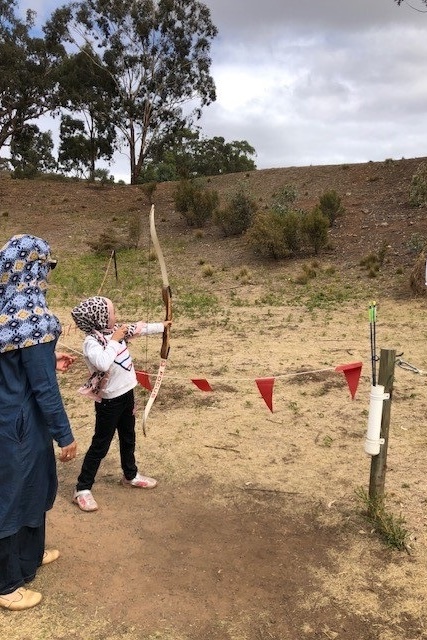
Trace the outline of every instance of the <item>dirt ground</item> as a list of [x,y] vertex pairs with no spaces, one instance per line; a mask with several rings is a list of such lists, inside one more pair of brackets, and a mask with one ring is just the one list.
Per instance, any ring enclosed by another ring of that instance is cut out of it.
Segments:
[[[141,471],[158,479],[158,487],[151,491],[123,488],[116,441],[102,465],[93,491],[101,509],[95,513],[82,513],[71,502],[71,493],[93,430],[93,405],[75,392],[86,374],[80,357],[71,371],[58,377],[80,452],[77,460],[58,467],[60,485],[56,504],[48,516],[48,544],[62,551],[58,562],[40,569],[33,586],[45,596],[40,606],[22,613],[0,612],[0,637],[10,640],[315,640],[420,640],[426,638],[427,533],[425,508],[427,379],[425,300],[410,298],[406,284],[412,257],[408,242],[415,233],[427,235],[426,211],[410,209],[406,203],[408,182],[419,160],[356,166],[276,170],[251,174],[252,184],[265,184],[258,197],[264,199],[281,183],[297,183],[308,203],[333,184],[336,174],[347,212],[331,234],[335,249],[319,260],[335,265],[341,288],[363,289],[367,296],[310,310],[298,303],[293,280],[305,260],[275,264],[258,263],[239,240],[219,238],[211,228],[197,241],[172,211],[169,185],[159,194],[159,233],[179,239],[180,253],[177,260],[168,236],[164,255],[177,284],[177,309],[188,279],[200,279],[197,257],[202,255],[217,268],[216,276],[205,285],[223,300],[218,313],[202,320],[179,316],[172,330],[171,352],[161,390],[149,418],[146,439],[138,421],[137,456]],[[120,189],[104,193],[49,184],[37,186],[7,181],[0,183],[1,240],[25,229],[48,238],[61,261],[70,252],[83,250],[85,240],[98,227],[94,202],[108,217],[121,208],[145,207],[139,192]],[[391,549],[378,539],[365,518],[356,490],[369,485],[370,459],[364,451],[371,382],[368,301],[375,298],[378,304],[377,349],[393,349],[422,371],[415,373],[396,367],[392,404],[386,487],[389,512],[403,516],[408,533],[408,552]],[[378,278],[369,282],[359,268],[359,260],[386,240],[390,247],[387,264]],[[60,347],[79,353],[83,336],[71,329],[68,308],[55,309],[65,326]],[[358,391],[352,401],[344,375],[335,371],[336,365],[363,361]],[[254,380],[268,375],[275,378],[272,414],[261,397]],[[144,366],[146,345],[134,342],[132,352],[136,366]],[[150,371],[155,372],[160,340],[150,337]],[[252,271],[248,283],[236,283],[235,272],[243,265]],[[214,391],[202,393],[190,380],[206,377]],[[212,179],[225,196],[233,178]],[[323,274],[320,287],[327,294],[331,282]],[[271,304],[258,302],[267,291],[272,292]],[[142,388],[136,389],[140,408],[145,403]],[[72,211],[83,214],[78,225]]]

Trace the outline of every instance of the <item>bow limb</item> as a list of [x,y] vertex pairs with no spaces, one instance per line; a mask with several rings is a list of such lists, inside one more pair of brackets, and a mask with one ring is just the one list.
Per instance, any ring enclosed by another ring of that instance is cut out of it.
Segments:
[[[155,224],[154,207],[152,204],[150,212],[150,235],[158,260],[161,271],[162,279],[162,297],[165,307],[165,320],[168,321],[172,320],[172,296],[171,289],[169,285],[168,276],[165,262],[158,238]],[[170,326],[165,326],[164,328],[161,348],[160,353],[161,360],[155,382],[148,401],[145,407],[143,417],[143,433],[146,435],[145,427],[148,416],[152,406],[158,394],[163,378],[167,363],[167,359],[170,351]]]

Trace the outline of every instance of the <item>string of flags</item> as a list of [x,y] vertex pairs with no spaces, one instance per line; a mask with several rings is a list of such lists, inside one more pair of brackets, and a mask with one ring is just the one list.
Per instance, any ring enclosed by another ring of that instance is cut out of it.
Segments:
[[[275,381],[278,379],[333,371],[344,373],[352,399],[354,399],[358,386],[361,374],[363,362],[354,362],[356,363],[343,364],[333,367],[325,369],[290,373],[267,377],[256,378],[255,382],[261,396],[269,410],[273,413],[273,393]],[[153,387],[149,378],[153,375],[143,370],[136,370],[136,375],[138,382],[142,387],[151,392]],[[190,378],[190,380],[200,391],[213,393],[214,389],[206,378]],[[80,352],[66,345],[62,345],[66,348],[76,353],[80,354]]]
[[[333,371],[343,373],[346,379],[352,400],[354,399],[358,386],[363,365],[361,361],[353,363],[339,365],[333,368],[324,369],[319,371],[307,371],[268,377],[256,378],[255,382],[261,396],[269,410],[273,413],[273,393],[275,380],[279,378],[290,377],[329,371]],[[150,375],[145,371],[136,371],[138,383],[148,391],[152,391],[152,385],[150,379]],[[208,380],[204,378],[190,378],[191,382],[200,390],[204,392],[213,392],[214,390]]]

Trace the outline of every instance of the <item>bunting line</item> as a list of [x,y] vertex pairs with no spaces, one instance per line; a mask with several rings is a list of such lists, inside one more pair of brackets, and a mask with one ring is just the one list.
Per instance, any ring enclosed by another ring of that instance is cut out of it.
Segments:
[[[301,376],[330,372],[339,372],[344,374],[350,393],[352,399],[354,399],[356,394],[360,379],[363,363],[359,361],[354,363],[343,364],[322,369],[278,374],[273,376],[257,378],[251,377],[218,378],[222,381],[227,380],[232,382],[245,381],[255,381],[262,398],[269,410],[273,413],[273,392],[275,381],[277,380]],[[156,377],[155,373],[151,374],[142,370],[135,370],[138,383],[148,391],[152,391],[151,377]],[[190,380],[197,388],[203,392],[213,392],[214,390],[211,384],[206,378],[185,378],[186,380]],[[175,376],[168,375],[168,380],[174,380],[183,381],[184,378]],[[82,355],[82,353],[66,345],[60,345],[77,354]]]

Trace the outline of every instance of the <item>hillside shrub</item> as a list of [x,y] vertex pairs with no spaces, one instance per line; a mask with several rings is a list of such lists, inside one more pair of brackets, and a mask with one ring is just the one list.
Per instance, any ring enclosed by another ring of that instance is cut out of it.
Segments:
[[422,251],[418,256],[412,268],[410,275],[410,287],[413,293],[417,296],[421,296],[425,297],[427,295],[426,278],[426,261],[427,255],[425,251]]
[[219,205],[219,196],[217,191],[200,188],[194,192],[192,205],[189,211],[184,216],[189,226],[202,227],[206,222],[212,218]]
[[302,218],[302,231],[307,240],[308,244],[312,247],[315,254],[317,255],[322,248],[326,246],[328,239],[328,234],[329,220],[323,213],[319,206],[317,206],[309,213]]
[[211,219],[219,204],[219,196],[217,191],[204,188],[202,185],[190,180],[183,180],[179,182],[174,194],[174,200],[177,211],[181,213],[189,226],[203,227],[207,221]]
[[151,205],[152,203],[153,205],[153,200],[154,192],[156,191],[157,187],[157,182],[153,181],[152,182],[148,182],[141,184],[140,188]]
[[254,217],[251,225],[246,233],[245,238],[255,254],[268,258],[279,259],[286,257],[289,253],[286,248],[283,242],[283,230],[282,219],[280,215],[273,211],[269,210],[256,213]]
[[368,273],[368,277],[375,278],[383,265],[389,248],[387,242],[383,241],[380,248],[377,253],[371,253],[366,256],[360,260],[359,265],[365,268]]
[[427,163],[424,162],[420,164],[413,176],[412,176],[409,194],[409,201],[411,206],[418,207],[427,205]]
[[418,255],[424,250],[427,245],[427,241],[423,235],[417,232],[412,234],[407,243],[407,248],[410,253]]
[[302,217],[301,212],[291,210],[283,214],[273,210],[259,212],[254,216],[253,221],[247,232],[246,237],[248,243],[252,248],[255,253],[265,257],[270,257],[274,259],[279,259],[284,258],[296,253],[300,250],[302,241]]
[[213,219],[215,224],[220,227],[225,236],[235,236],[240,235],[246,231],[250,226],[254,215],[257,209],[257,205],[253,198],[245,192],[244,188],[240,187],[232,197],[229,203],[224,208],[215,210]]
[[279,217],[282,229],[282,241],[289,254],[295,254],[300,250],[302,242],[302,224],[303,216],[301,212],[292,210],[290,210],[282,214],[279,214]]
[[196,187],[193,181],[187,180],[180,180],[176,188],[174,193],[174,197],[175,207],[178,212],[184,214],[189,211],[192,205],[194,191]]
[[336,219],[345,212],[345,210],[341,202],[341,198],[335,190],[328,190],[320,197],[319,201],[319,205],[320,209],[323,214],[329,221],[329,226],[332,227]]

